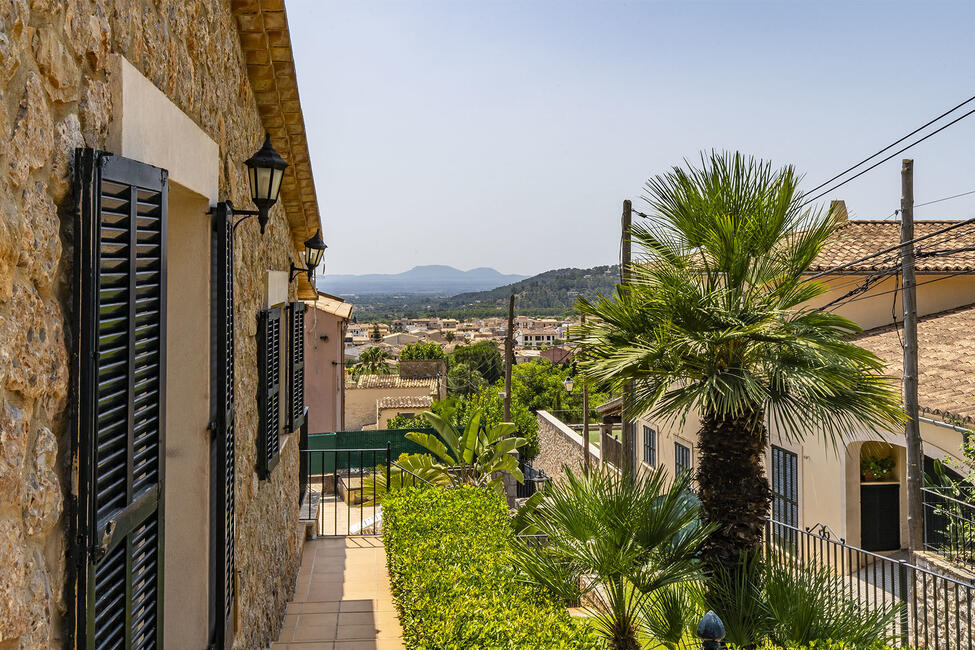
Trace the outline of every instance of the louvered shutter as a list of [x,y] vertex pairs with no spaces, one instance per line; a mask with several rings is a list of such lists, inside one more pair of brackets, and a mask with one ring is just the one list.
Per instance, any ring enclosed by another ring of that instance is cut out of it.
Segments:
[[73,616],[77,647],[162,648],[163,536],[162,526],[165,428],[167,171],[93,149],[77,150],[75,163],[76,216],[74,313],[77,337],[74,352],[77,404],[75,447],[77,470],[77,501],[73,555],[76,585]]
[[773,519],[777,522],[787,524],[791,526],[798,526],[798,455],[777,446],[772,446],[771,451],[772,461],[771,465],[773,502],[772,501]]
[[215,316],[214,323],[214,382],[216,406],[216,429],[213,443],[216,447],[216,456],[214,484],[216,514],[212,518],[214,541],[214,594],[213,614],[215,618],[213,647],[227,648],[232,645],[234,634],[235,570],[235,350],[233,216],[224,204],[220,204],[214,213],[213,279]]
[[267,479],[279,460],[280,442],[280,400],[281,308],[272,308],[259,312],[258,345],[259,386],[258,391],[259,428],[257,447],[259,478]]
[[291,302],[289,312],[289,366],[288,370],[289,382],[289,409],[288,430],[293,432],[300,428],[305,418],[305,361],[304,328],[306,305],[302,302]]

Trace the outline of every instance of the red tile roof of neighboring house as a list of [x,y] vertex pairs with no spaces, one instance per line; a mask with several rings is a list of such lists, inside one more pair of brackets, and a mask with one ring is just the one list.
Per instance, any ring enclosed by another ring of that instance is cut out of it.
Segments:
[[429,409],[432,405],[433,399],[429,396],[391,396],[380,399],[376,407],[381,410],[386,409],[402,408],[425,409]]
[[[957,419],[975,423],[975,304],[920,318],[918,329],[919,367],[919,402],[923,411],[951,420]],[[886,361],[888,374],[901,378],[903,353],[898,332],[893,325],[864,332],[856,342]]]
[[[878,221],[852,220],[842,224],[826,243],[809,270],[816,273],[828,270],[851,262],[900,244],[900,221]],[[918,258],[915,269],[920,273],[959,272],[975,272],[975,250],[928,258]],[[941,236],[932,237],[930,241],[917,242],[921,251],[975,247],[975,225],[960,227]],[[843,273],[860,273],[880,270],[899,263],[880,256],[854,265],[841,271]],[[958,222],[949,220],[915,221],[915,237],[921,237]]]

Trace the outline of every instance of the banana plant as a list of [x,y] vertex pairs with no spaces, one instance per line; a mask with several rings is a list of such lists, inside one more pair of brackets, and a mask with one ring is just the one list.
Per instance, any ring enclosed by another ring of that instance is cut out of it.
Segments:
[[448,420],[433,412],[425,412],[420,415],[436,430],[438,435],[418,432],[407,433],[406,438],[420,445],[430,452],[434,460],[432,464],[447,476],[451,485],[462,485],[499,486],[501,481],[497,474],[508,473],[520,483],[524,483],[524,477],[518,465],[517,458],[509,452],[526,445],[527,439],[513,436],[517,427],[508,421],[486,426],[481,426],[481,414],[475,414],[462,431],[458,431]]

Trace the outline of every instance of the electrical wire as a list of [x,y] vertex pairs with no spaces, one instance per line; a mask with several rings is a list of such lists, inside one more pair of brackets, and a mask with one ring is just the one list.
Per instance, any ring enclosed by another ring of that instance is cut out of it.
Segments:
[[872,170],[891,159],[926,140],[971,115],[975,113],[975,109],[973,109],[908,145],[898,150],[867,168],[839,183],[828,190],[824,191],[805,201],[800,205],[805,205],[819,199]]
[[934,200],[916,204],[912,207],[917,208],[922,207],[938,203],[945,201],[970,195],[975,194],[975,190],[965,192],[949,196]]

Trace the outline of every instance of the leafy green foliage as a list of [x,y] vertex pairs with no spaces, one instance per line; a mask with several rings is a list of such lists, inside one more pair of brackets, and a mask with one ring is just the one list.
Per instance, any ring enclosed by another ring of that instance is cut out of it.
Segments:
[[450,358],[451,365],[458,364],[465,364],[472,370],[477,372],[489,383],[494,383],[503,377],[504,365],[502,357],[496,346],[487,340],[469,345],[460,345],[451,353]]
[[[912,650],[907,647],[891,646],[879,641],[859,644],[843,641],[825,640],[823,641],[813,641],[807,644],[796,645],[792,644],[784,646],[768,642],[759,645],[755,650]],[[732,644],[727,645],[728,650],[746,650],[743,646]]]
[[464,396],[468,396],[481,390],[487,383],[481,373],[470,365],[466,363],[453,363],[447,375],[447,384],[448,390],[451,395]]
[[392,369],[389,363],[391,358],[388,352],[382,348],[377,346],[371,346],[366,348],[360,353],[358,361],[352,368],[352,377],[357,380],[364,375],[385,375],[392,374]]
[[546,588],[567,601],[583,601],[598,630],[614,649],[638,648],[638,638],[650,634],[669,647],[678,647],[692,625],[688,596],[698,575],[698,552],[709,531],[699,521],[700,503],[689,490],[690,476],[684,472],[671,483],[662,468],[630,480],[618,472],[602,468],[580,476],[567,469],[566,481],[552,484],[534,510],[519,514],[522,524],[545,535],[549,541],[545,547],[515,542],[512,560],[530,583]]
[[[407,433],[406,438],[420,445],[429,451],[433,459],[432,467],[448,479],[449,483],[456,485],[469,484],[501,488],[501,477],[492,480],[491,475],[499,473],[509,473],[521,484],[524,480],[516,458],[509,453],[523,446],[526,440],[512,436],[516,429],[512,423],[498,423],[482,427],[480,414],[475,414],[461,432],[447,419],[429,411],[421,415],[428,425],[436,429],[437,434],[418,432]],[[410,465],[403,466],[412,470]]]
[[400,361],[419,360],[441,360],[446,358],[443,348],[438,344],[434,342],[416,342],[418,343],[408,344],[402,349],[399,357]]
[[749,560],[742,571],[721,571],[710,577],[708,603],[725,623],[728,632],[726,640],[746,646],[762,639],[789,647],[803,646],[816,642],[844,642],[856,647],[892,641],[890,631],[892,623],[902,610],[903,603],[872,603],[868,608],[854,597],[844,597],[846,586],[842,578],[834,575],[828,568],[808,563],[796,568],[783,558],[764,561]]
[[405,646],[412,649],[521,648],[546,648],[568,650],[594,650],[601,647],[598,637],[583,622],[570,618],[564,604],[538,588],[527,587],[519,581],[507,557],[512,535],[503,498],[492,491],[471,486],[448,490],[404,490],[389,494],[384,505],[384,542],[394,598],[399,608]]

